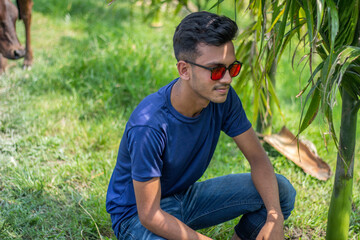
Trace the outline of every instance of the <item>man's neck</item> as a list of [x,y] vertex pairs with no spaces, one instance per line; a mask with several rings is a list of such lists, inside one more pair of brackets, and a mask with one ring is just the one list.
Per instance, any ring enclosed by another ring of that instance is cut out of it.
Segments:
[[197,99],[192,95],[190,91],[186,90],[186,87],[184,82],[179,78],[179,79],[174,85],[172,88],[170,97],[172,106],[180,113],[185,116],[190,117],[194,117],[198,116],[201,112],[209,103],[209,101],[206,101],[202,99],[201,100]]

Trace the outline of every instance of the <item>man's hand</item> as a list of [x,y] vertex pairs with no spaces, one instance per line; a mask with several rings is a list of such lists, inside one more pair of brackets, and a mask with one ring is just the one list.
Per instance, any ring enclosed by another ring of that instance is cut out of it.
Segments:
[[284,219],[282,214],[279,214],[275,212],[269,212],[267,216],[267,219],[265,224],[259,233],[256,239],[257,240],[280,240],[284,239],[284,234],[283,225]]

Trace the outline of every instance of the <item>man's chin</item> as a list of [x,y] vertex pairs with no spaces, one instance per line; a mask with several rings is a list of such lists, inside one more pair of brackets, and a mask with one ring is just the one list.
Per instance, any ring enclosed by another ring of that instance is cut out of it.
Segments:
[[211,102],[216,103],[224,103],[226,101],[227,97],[227,95],[224,96],[211,99]]

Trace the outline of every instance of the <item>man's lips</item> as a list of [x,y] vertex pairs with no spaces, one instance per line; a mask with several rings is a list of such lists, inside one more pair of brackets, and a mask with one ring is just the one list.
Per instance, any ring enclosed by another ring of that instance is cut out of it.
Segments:
[[217,86],[219,87],[215,87],[214,90],[220,92],[221,93],[225,93],[229,90],[229,86]]

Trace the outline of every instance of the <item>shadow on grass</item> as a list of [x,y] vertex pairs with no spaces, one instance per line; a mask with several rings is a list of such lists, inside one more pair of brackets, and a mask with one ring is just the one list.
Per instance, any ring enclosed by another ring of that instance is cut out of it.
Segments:
[[282,157],[283,155],[277,151],[277,150],[267,143],[265,142],[262,143],[263,147],[267,153],[269,157],[275,158]]

